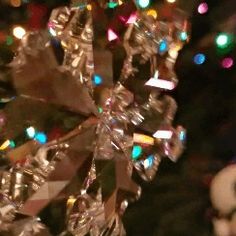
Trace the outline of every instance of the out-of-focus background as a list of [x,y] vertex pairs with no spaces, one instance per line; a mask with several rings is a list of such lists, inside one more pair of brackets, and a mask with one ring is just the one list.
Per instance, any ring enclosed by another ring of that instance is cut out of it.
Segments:
[[[187,128],[187,137],[186,150],[178,163],[174,164],[167,159],[161,163],[160,169],[152,184],[140,182],[143,188],[143,195],[139,201],[129,206],[124,218],[125,227],[128,235],[141,236],[204,236],[213,235],[211,222],[212,216],[211,205],[209,197],[209,187],[214,174],[225,166],[236,161],[236,141],[235,137],[236,129],[236,34],[236,5],[235,0],[168,0],[172,4],[178,4],[187,14],[192,25],[190,42],[181,51],[176,64],[176,71],[180,81],[174,95],[179,105],[176,122]],[[0,0],[0,86],[7,90],[8,63],[10,63],[16,50],[22,30],[38,30],[46,28],[46,23],[52,9],[58,6],[69,4],[68,0]],[[58,120],[65,120],[65,127],[73,126],[74,119],[72,115],[66,120],[67,114],[62,113],[57,114]],[[153,8],[165,1],[153,0]],[[53,136],[62,131],[55,128]],[[1,101],[0,108],[4,108],[5,103]]]

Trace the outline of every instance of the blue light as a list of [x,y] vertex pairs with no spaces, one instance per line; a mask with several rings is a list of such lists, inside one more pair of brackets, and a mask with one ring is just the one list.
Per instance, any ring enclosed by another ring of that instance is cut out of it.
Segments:
[[96,86],[101,85],[103,81],[101,77],[100,76],[95,74],[93,77],[93,82]]
[[166,40],[162,40],[160,44],[159,45],[159,52],[162,53],[166,52],[168,49],[168,44]]
[[181,140],[182,142],[185,141],[186,137],[186,132],[185,131],[181,131],[179,135],[180,142]]
[[34,138],[36,133],[35,128],[31,126],[32,127],[28,127],[26,130],[26,133],[29,139],[30,138]]
[[41,132],[37,133],[35,136],[35,141],[36,139],[39,143],[44,144],[47,142],[47,137],[45,133]]
[[148,158],[143,161],[143,165],[145,169],[151,168],[154,162],[154,155],[150,155],[147,157]]
[[194,63],[198,65],[200,65],[204,63],[206,59],[206,56],[204,54],[200,53],[199,53],[195,55],[194,58]]
[[141,8],[147,8],[149,6],[150,2],[150,0],[138,0],[136,1],[138,6]]

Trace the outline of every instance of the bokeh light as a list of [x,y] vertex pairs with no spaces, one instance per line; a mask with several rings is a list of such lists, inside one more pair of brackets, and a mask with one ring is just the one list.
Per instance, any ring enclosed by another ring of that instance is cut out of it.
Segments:
[[195,55],[193,59],[195,64],[199,65],[203,64],[206,60],[206,56],[204,54],[200,53],[199,53]]
[[17,26],[13,28],[13,33],[14,37],[19,38],[17,39],[22,39],[26,33],[26,32],[24,28],[20,26]]
[[149,9],[146,14],[149,16],[151,16],[155,19],[157,19],[158,13],[157,15],[157,11],[153,9]]
[[93,81],[94,85],[99,86],[97,85],[101,85],[103,81],[101,76],[100,76],[96,74],[93,76]]
[[137,145],[135,145],[133,146],[132,155],[132,159],[136,159],[135,160],[139,158],[142,154],[143,151],[141,146]]
[[205,2],[201,3],[198,7],[198,13],[201,14],[206,14],[208,11],[208,4]]
[[183,31],[181,33],[180,31],[179,37],[181,41],[186,41],[188,39],[188,35],[187,32]]
[[169,3],[175,3],[177,1],[175,0],[165,0]]
[[140,8],[147,8],[150,4],[150,0],[136,0],[137,4]]
[[35,136],[35,141],[36,139],[39,143],[44,144],[47,142],[47,137],[45,133],[41,132],[37,133]]
[[34,138],[36,133],[36,132],[35,128],[31,126],[32,127],[28,127],[26,130],[26,134],[28,138]]
[[10,0],[10,4],[14,7],[20,7],[21,5],[21,0]]
[[143,163],[145,169],[151,168],[153,166],[154,160],[154,155],[150,155],[147,157],[148,158],[144,160]]
[[230,39],[229,35],[225,33],[223,33],[219,34],[216,38],[216,43],[219,48],[225,48],[229,45],[231,40]]
[[221,62],[221,66],[226,69],[227,69],[231,68],[234,64],[234,62],[233,58],[229,57],[224,58]]
[[108,29],[107,33],[108,41],[110,41],[110,42],[114,40],[118,39],[118,37],[116,33],[111,29]]
[[163,53],[167,51],[168,49],[168,44],[166,40],[162,40],[159,45],[159,53]]
[[115,8],[120,4],[118,2],[114,2],[112,1],[107,3],[109,9],[110,8],[112,9]]
[[13,37],[11,36],[7,36],[6,39],[6,45],[10,46],[11,45],[12,45],[14,41],[13,42]]

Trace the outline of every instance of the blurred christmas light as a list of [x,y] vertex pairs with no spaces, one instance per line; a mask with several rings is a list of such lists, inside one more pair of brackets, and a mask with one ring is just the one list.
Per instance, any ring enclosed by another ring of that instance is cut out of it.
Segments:
[[234,62],[233,58],[229,57],[225,58],[224,58],[221,63],[222,67],[226,69],[227,69],[231,68],[234,64]]
[[138,143],[146,144],[150,145],[154,145],[154,139],[151,137],[146,135],[135,133],[134,132],[133,138],[133,142]]
[[208,12],[208,4],[205,2],[201,3],[198,7],[198,13],[200,14],[204,14]]
[[134,24],[136,22],[137,18],[138,17],[136,12],[135,12],[131,14],[126,23],[127,24]]
[[139,158],[142,154],[142,147],[138,145],[134,145],[133,147],[132,154],[132,159],[136,159],[135,160]]
[[53,28],[49,28],[49,32],[52,36],[56,37],[57,36],[56,32]]
[[6,45],[10,46],[11,45],[12,45],[14,41],[13,42],[13,37],[9,36],[7,36],[6,39]]
[[157,11],[153,9],[149,9],[147,12],[147,15],[150,16],[151,16],[155,19],[157,19],[158,13],[157,15]]
[[10,0],[10,4],[14,7],[20,7],[21,5],[21,0]]
[[186,137],[186,132],[185,131],[181,131],[179,135],[179,139],[182,141],[185,141]]
[[46,134],[42,132],[38,132],[35,136],[35,141],[36,139],[39,143],[44,144],[47,142],[47,138]]
[[31,126],[32,127],[28,127],[26,130],[26,133],[29,139],[30,138],[34,138],[36,133],[36,132],[35,128]]
[[8,145],[12,148],[15,148],[16,146],[15,142],[12,140],[10,140],[10,145]]
[[169,130],[158,130],[157,132],[153,134],[153,138],[154,137],[158,139],[171,139],[171,138],[173,134],[173,132]]
[[98,107],[98,112],[100,113],[104,112],[103,111],[102,107]]
[[120,4],[117,2],[113,1],[109,1],[107,4],[108,8],[111,8],[112,9],[118,6]]
[[223,33],[219,34],[216,38],[216,43],[219,48],[225,48],[229,45],[231,40],[230,39],[229,35],[225,33]]
[[8,147],[9,147],[11,143],[10,144],[10,140],[6,140],[0,147],[0,150],[4,150]]
[[154,162],[154,155],[150,155],[147,157],[148,158],[144,160],[143,163],[144,168],[147,169],[151,167],[152,167],[152,166]]
[[175,0],[165,0],[169,3],[175,3],[177,1]]
[[92,5],[90,4],[87,5],[87,10],[90,11],[92,10]]
[[13,33],[14,37],[19,38],[17,39],[22,39],[26,33],[26,32],[24,28],[20,26],[17,26],[13,28]]
[[204,63],[206,59],[206,56],[204,54],[200,53],[199,53],[195,55],[194,58],[194,63],[198,65],[200,65]]
[[108,41],[112,41],[118,39],[118,37],[116,33],[111,29],[108,29],[107,35],[108,37]]
[[136,0],[137,4],[140,8],[147,8],[150,4],[150,0]]
[[168,49],[168,44],[166,40],[162,40],[159,45],[159,53],[163,53],[167,51]]
[[101,85],[103,80],[102,81],[102,77],[96,74],[93,76],[93,81],[94,85],[99,86],[97,85]]
[[181,41],[186,41],[188,39],[188,35],[187,32],[183,31],[181,33],[180,31],[179,37]]

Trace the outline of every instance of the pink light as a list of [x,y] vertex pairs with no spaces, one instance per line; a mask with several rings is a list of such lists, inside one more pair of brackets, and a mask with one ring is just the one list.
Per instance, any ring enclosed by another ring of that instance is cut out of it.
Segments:
[[126,23],[127,24],[134,24],[136,22],[137,18],[137,13],[135,12],[131,14]]
[[221,63],[222,67],[226,69],[227,69],[231,68],[234,64],[234,60],[230,57],[226,57],[228,58],[224,58]]
[[202,3],[198,6],[198,13],[200,14],[204,14],[208,12],[208,4],[204,2]]
[[109,28],[107,33],[108,35],[108,41],[112,41],[118,39],[118,38],[117,34],[112,30],[110,29]]

